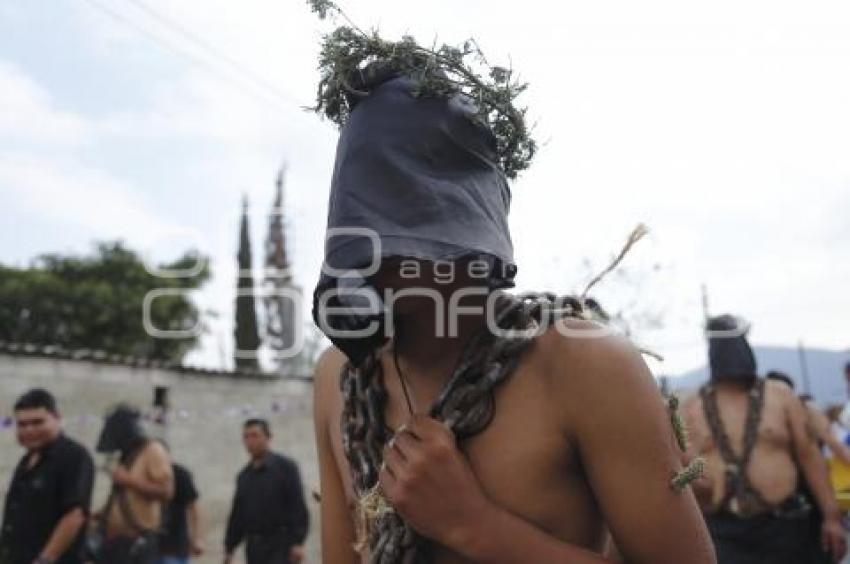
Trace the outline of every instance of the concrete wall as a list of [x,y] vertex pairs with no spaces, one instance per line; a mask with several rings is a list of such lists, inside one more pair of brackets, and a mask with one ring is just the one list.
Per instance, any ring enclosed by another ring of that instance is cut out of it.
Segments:
[[[197,562],[221,563],[224,528],[233,492],[235,475],[247,460],[241,445],[241,424],[246,417],[257,415],[268,418],[272,426],[275,449],[295,459],[300,465],[312,525],[307,544],[308,562],[319,563],[318,505],[310,493],[319,487],[312,422],[312,384],[304,381],[287,381],[240,377],[226,374],[189,373],[98,362],[0,354],[0,418],[11,415],[12,405],[19,394],[32,387],[46,387],[57,396],[63,415],[66,432],[92,449],[101,427],[101,416],[109,406],[119,401],[128,401],[144,409],[151,408],[156,385],[169,388],[170,413],[167,424],[149,423],[151,433],[168,439],[175,460],[187,466],[193,473],[200,493],[206,553]],[[4,497],[14,467],[22,453],[11,427],[0,427],[0,498]],[[103,505],[109,484],[106,474],[98,473],[94,507]]]

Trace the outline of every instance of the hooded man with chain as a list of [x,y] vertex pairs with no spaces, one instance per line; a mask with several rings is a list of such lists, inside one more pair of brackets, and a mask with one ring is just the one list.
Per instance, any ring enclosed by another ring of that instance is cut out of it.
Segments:
[[[670,486],[683,467],[666,408],[641,355],[624,339],[586,319],[582,300],[541,295],[519,298],[502,291],[512,286],[516,270],[506,221],[511,195],[505,173],[517,171],[516,144],[503,134],[522,116],[491,91],[470,96],[446,86],[444,68],[428,75],[429,60],[409,37],[395,45],[340,27],[323,48],[325,71],[320,89],[326,113],[342,125],[331,188],[325,261],[314,297],[314,319],[335,345],[321,356],[316,370],[314,411],[321,480],[322,562],[337,564],[360,562],[604,562],[611,538],[627,562],[708,564],[715,561],[707,532],[691,489]],[[373,63],[344,75],[340,69],[359,55]],[[490,101],[500,108],[491,119],[481,119],[481,107]],[[439,61],[457,61],[458,52],[443,47]],[[344,95],[327,92],[341,87]]]
[[[755,358],[746,338],[748,325],[738,318],[726,315],[710,319],[707,326],[709,338],[710,381],[682,406],[689,429],[693,453],[705,457],[707,464],[706,476],[698,489],[720,564],[795,564],[819,562],[821,551],[829,551],[837,563],[843,558],[846,547],[840,516],[817,445],[808,434],[806,415],[802,404],[787,385],[777,381],[758,377]],[[821,546],[812,546],[810,528],[812,507],[798,488],[802,477],[824,518],[818,540]]]
[[140,412],[130,405],[119,404],[108,412],[96,448],[99,453],[118,456],[118,460],[111,472],[112,486],[107,502],[100,515],[99,528],[103,541],[96,551],[95,562],[106,564],[154,564],[158,555],[157,538],[159,534],[164,504],[172,498],[174,491],[174,479],[170,456],[161,442],[149,439],[142,425]]

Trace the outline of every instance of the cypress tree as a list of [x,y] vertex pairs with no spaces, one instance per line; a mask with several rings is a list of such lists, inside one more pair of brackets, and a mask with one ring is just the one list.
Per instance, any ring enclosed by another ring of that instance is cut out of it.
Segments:
[[255,305],[254,288],[248,214],[248,202],[245,196],[243,203],[237,258],[238,265],[237,282],[238,290],[236,300],[234,334],[235,343],[234,360],[237,371],[247,372],[260,370],[257,355],[260,343]]

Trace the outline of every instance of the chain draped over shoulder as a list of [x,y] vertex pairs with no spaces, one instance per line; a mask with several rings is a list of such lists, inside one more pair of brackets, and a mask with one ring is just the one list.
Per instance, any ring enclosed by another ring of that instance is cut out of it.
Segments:
[[[502,330],[498,336],[487,330],[481,331],[470,340],[447,384],[429,411],[431,417],[444,421],[460,442],[479,433],[489,425],[494,413],[494,390],[511,375],[534,338],[559,319],[567,317],[584,318],[585,313],[580,300],[572,297],[558,298],[550,294],[537,294],[518,297],[501,292],[495,303],[495,325]],[[343,448],[351,468],[355,490],[361,500],[358,522],[359,550],[368,545],[371,564],[430,562],[429,541],[415,533],[380,497],[377,482],[384,445],[393,436],[384,419],[387,396],[378,349],[357,366],[346,364],[343,368],[340,382],[343,399],[342,430]]]
[[[368,546],[370,564],[423,563],[432,562],[432,542],[419,535],[396,513],[380,491],[378,477],[384,446],[393,434],[383,418],[388,397],[377,348],[357,366],[348,363],[343,367],[340,377],[343,406],[341,422],[342,445],[351,469],[355,491],[358,497],[356,551],[360,552]],[[590,319],[598,316],[578,297],[557,297],[552,294],[527,294],[520,298],[500,291],[495,302],[495,326],[500,329],[496,334],[483,330],[471,338],[448,382],[429,411],[430,416],[445,423],[460,443],[488,427],[494,415],[494,390],[510,377],[534,339],[559,320],[567,318]],[[673,476],[670,486],[679,492],[701,473],[701,459]],[[671,405],[671,423],[684,435],[675,405]]]

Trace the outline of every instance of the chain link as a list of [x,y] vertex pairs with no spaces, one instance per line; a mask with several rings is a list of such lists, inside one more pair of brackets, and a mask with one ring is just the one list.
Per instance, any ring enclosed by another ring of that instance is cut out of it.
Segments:
[[[552,294],[528,294],[520,297],[500,292],[495,301],[495,323],[500,329],[513,332],[509,336],[495,335],[487,330],[479,332],[469,342],[446,386],[431,408],[429,415],[444,422],[451,430],[459,442],[482,432],[491,422],[494,412],[494,389],[508,379],[535,338],[559,318],[585,318],[581,302],[574,298],[557,298]],[[363,506],[382,507],[374,498],[381,495],[377,482],[384,446],[392,435],[384,419],[387,397],[379,351],[375,350],[357,367],[347,364],[343,367],[340,382],[343,400],[341,427],[344,450],[350,464],[355,488]],[[358,528],[360,535],[358,551],[368,543],[370,564],[410,564],[431,562],[432,543],[419,535],[394,511],[360,510]]]

